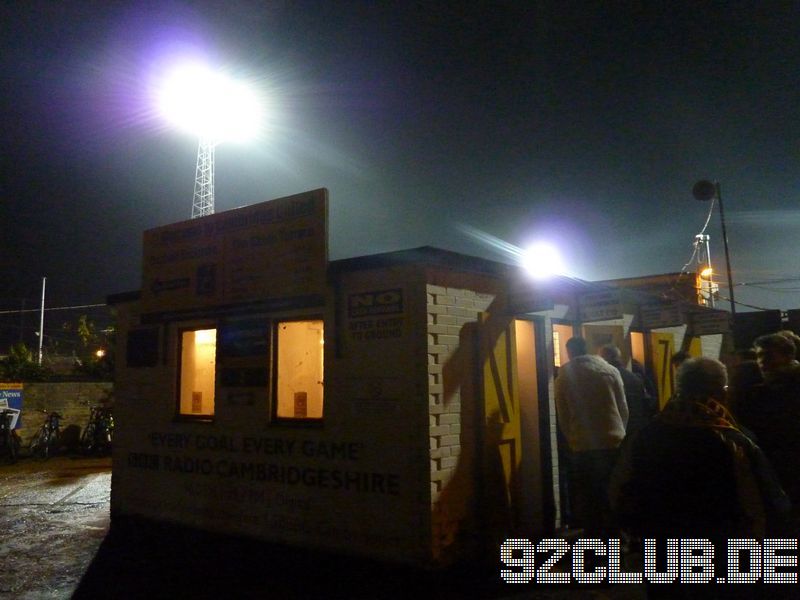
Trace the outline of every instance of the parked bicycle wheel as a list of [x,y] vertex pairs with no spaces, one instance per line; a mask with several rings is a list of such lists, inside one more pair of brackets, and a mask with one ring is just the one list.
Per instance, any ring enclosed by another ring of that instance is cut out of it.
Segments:
[[103,454],[111,454],[113,441],[114,425],[114,421],[112,409],[110,407],[106,407],[102,414],[101,427],[98,428],[96,437],[98,446],[100,450]]
[[8,411],[0,411],[0,455],[9,463],[14,463],[18,460],[20,446],[19,437],[16,432],[12,428],[12,414]]
[[110,407],[93,407],[91,409],[89,421],[82,432],[80,442],[80,446],[82,453],[91,454],[105,455],[110,454],[113,434],[113,416]]
[[80,441],[80,448],[83,453],[90,454],[96,450],[96,425],[94,421],[90,421],[83,430]]
[[57,451],[60,437],[60,421],[61,415],[55,412],[47,413],[47,417],[31,443],[30,448],[31,455],[41,458],[46,459]]
[[50,436],[49,431],[43,428],[39,430],[30,445],[30,452],[32,456],[45,459],[49,458],[50,450]]
[[10,462],[14,463],[18,460],[20,452],[21,445],[21,441],[19,436],[15,430],[11,430],[9,434],[9,442]]

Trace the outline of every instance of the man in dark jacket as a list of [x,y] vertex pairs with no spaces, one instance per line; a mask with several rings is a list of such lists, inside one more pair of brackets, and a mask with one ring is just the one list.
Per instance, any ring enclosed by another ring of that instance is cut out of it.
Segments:
[[759,367],[763,376],[763,383],[751,387],[737,408],[737,416],[741,423],[754,434],[756,441],[773,465],[784,488],[791,499],[796,512],[800,503],[800,364],[795,358],[796,348],[789,338],[779,334],[769,334],[757,338],[754,344]]
[[647,393],[642,377],[625,368],[622,363],[622,357],[620,349],[611,343],[601,348],[599,354],[607,362],[618,370],[623,382],[625,396],[629,411],[628,422],[626,428],[626,437],[632,435],[640,429],[655,415],[657,401]]
[[[655,540],[663,557],[665,540],[679,538],[708,539],[723,557],[727,540],[731,538],[762,539],[766,536],[792,537],[788,524],[789,502],[763,453],[739,428],[724,404],[727,381],[726,367],[714,359],[702,357],[687,360],[678,371],[677,394],[657,416],[638,433],[624,442],[619,462],[611,478],[610,499],[622,527],[635,537]],[[693,586],[654,586],[650,591],[672,598],[695,597]],[[725,591],[727,586],[699,586],[705,592]],[[724,572],[724,561],[717,561],[718,572]]]

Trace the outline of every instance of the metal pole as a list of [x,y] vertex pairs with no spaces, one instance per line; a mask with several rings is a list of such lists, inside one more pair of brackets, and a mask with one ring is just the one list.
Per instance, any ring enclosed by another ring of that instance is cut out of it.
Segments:
[[719,202],[724,248],[726,261],[727,275],[729,290],[730,307],[732,315],[736,314],[734,295],[734,291],[731,267],[729,252],[725,218],[724,215],[723,201],[719,182],[715,182],[716,196]]
[[26,300],[24,297],[21,301],[20,318],[20,325],[19,342],[23,344],[24,338],[24,324],[25,304]]
[[45,292],[46,278],[47,277],[43,277],[41,302],[40,319],[39,339],[38,360],[38,364],[41,365],[43,356],[43,337],[44,315]]

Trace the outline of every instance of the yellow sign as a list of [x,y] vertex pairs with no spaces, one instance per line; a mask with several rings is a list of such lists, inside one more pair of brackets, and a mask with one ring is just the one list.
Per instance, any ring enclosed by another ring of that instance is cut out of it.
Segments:
[[148,230],[144,234],[142,305],[145,312],[201,308],[226,304],[317,294],[324,292],[327,263],[327,189],[321,189]]
[[653,365],[655,370],[659,401],[659,408],[663,408],[673,395],[674,391],[673,375],[671,362],[671,358],[674,352],[674,338],[672,333],[659,333],[655,332],[650,334],[651,346],[653,354]]

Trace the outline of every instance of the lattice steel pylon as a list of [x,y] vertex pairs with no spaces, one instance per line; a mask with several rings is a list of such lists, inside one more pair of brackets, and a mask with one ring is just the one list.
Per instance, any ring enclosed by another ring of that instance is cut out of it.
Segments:
[[214,212],[214,169],[215,141],[207,137],[201,137],[199,142],[191,219],[215,213]]
[[695,236],[695,255],[697,274],[697,281],[696,285],[699,303],[704,306],[715,307],[715,300],[719,293],[719,285],[714,282],[714,273],[711,261],[710,252],[710,235],[702,233]]

